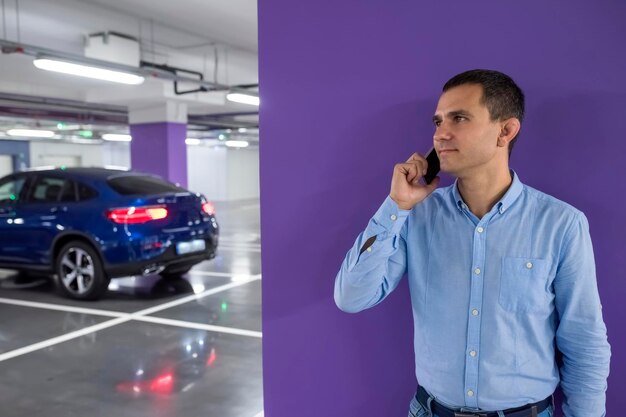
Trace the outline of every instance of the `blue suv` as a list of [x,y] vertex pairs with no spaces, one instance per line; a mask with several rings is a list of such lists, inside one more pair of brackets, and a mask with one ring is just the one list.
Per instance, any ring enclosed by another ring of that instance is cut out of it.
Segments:
[[214,206],[201,195],[192,192],[150,174],[101,168],[64,168],[14,173],[0,179],[0,268],[42,272],[53,276],[60,291],[70,298],[85,300],[98,299],[106,292],[110,279],[124,276],[158,274],[169,279],[176,279],[190,270],[193,265],[215,257],[219,232]]

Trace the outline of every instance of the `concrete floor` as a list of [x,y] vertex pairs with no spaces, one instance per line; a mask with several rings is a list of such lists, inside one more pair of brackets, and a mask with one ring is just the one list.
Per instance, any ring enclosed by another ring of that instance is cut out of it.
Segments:
[[105,297],[97,302],[79,302],[62,298],[47,279],[20,281],[12,270],[0,273],[0,415],[4,417],[23,416],[105,416],[160,417],[177,416],[256,417],[262,415],[263,404],[261,353],[261,276],[259,200],[250,200],[236,203],[215,203],[221,234],[217,257],[194,267],[185,279],[174,283],[162,280],[157,276],[113,280]]

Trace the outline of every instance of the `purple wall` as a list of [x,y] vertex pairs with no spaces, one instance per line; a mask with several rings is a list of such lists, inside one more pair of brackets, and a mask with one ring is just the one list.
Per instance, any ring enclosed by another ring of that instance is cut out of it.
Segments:
[[156,174],[175,183],[179,183],[182,187],[187,187],[187,157],[185,140],[186,136],[186,124],[165,122],[151,123],[134,124],[130,126],[130,132],[133,139],[131,143],[131,168],[135,170]]
[[535,1],[431,2],[367,0],[315,1],[267,0],[259,3],[259,43],[261,98],[261,215],[263,239],[263,296],[265,416],[270,417],[406,416],[408,403],[415,390],[411,319],[406,282],[380,306],[354,316],[340,312],[333,303],[333,281],[344,256],[388,193],[394,163],[403,161],[414,151],[425,152],[431,144],[433,131],[430,120],[444,82],[455,73],[474,68],[498,69],[511,75],[527,93],[527,118],[511,162],[524,182],[573,204],[588,215],[596,251],[598,281],[613,354],[607,406],[608,416],[617,416],[626,405],[626,363],[621,354],[626,348],[621,319],[625,316],[626,272],[625,240],[626,118],[626,5],[618,1]]

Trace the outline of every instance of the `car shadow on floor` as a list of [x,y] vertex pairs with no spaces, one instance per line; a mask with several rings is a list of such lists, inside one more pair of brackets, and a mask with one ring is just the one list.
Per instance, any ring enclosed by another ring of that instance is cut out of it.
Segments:
[[[174,297],[179,295],[192,294],[194,290],[190,282],[183,278],[173,279],[168,279],[157,276],[152,276],[142,277],[136,280],[132,277],[117,279],[113,280],[104,299],[109,300],[155,300]],[[51,294],[61,296],[55,285],[52,278],[48,277],[21,273],[16,273],[0,279],[0,290],[5,291],[14,291],[23,293],[28,300],[28,294]]]

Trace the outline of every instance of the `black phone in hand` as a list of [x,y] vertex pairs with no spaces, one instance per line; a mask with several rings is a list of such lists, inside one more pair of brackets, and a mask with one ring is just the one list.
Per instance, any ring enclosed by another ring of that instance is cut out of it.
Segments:
[[438,174],[440,170],[440,162],[434,147],[433,147],[426,156],[426,158],[428,165],[427,171],[423,178],[426,184],[430,184]]

